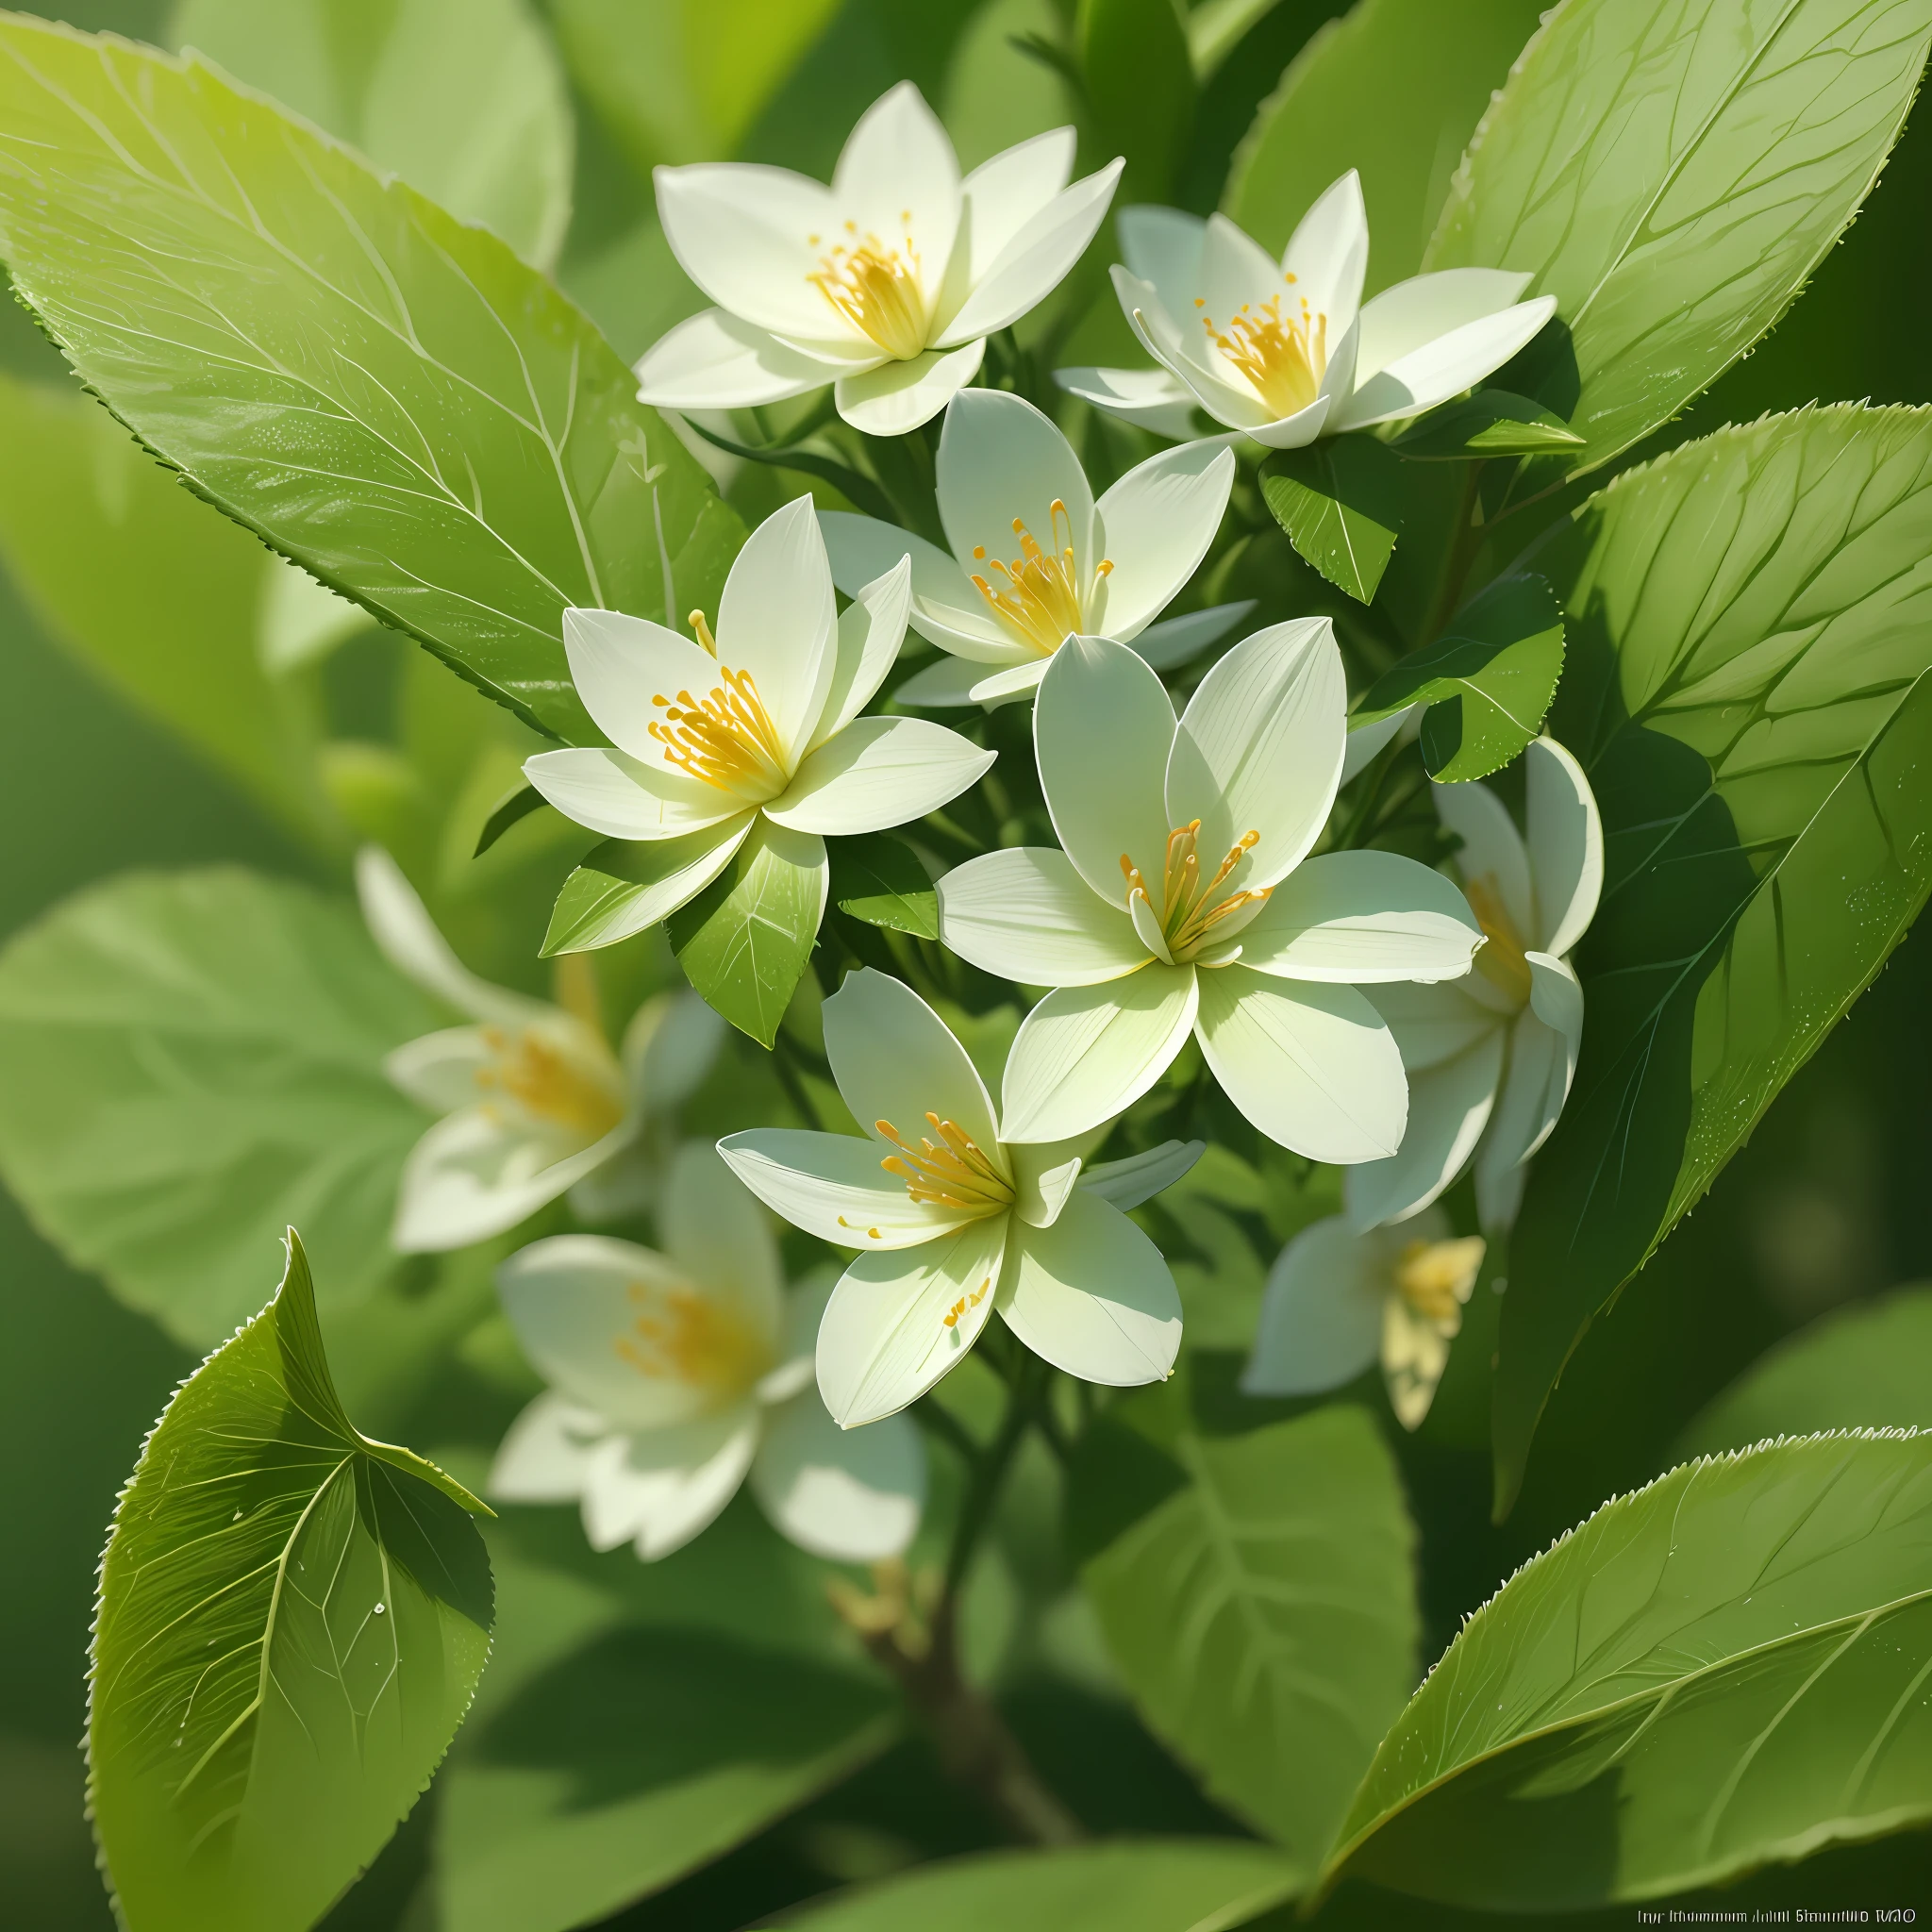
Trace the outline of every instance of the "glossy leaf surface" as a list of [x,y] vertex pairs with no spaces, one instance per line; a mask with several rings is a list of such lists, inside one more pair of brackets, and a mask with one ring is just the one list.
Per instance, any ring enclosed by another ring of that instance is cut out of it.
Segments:
[[830,847],[830,897],[841,911],[867,924],[934,941],[939,938],[937,895],[931,879],[915,853],[904,841],[881,833],[838,840]]
[[1260,482],[1264,500],[1300,555],[1326,579],[1360,604],[1372,602],[1395,548],[1400,521],[1392,458],[1384,445],[1357,435],[1323,441],[1303,449],[1274,454],[1261,466]]
[[1392,445],[1407,459],[1430,461],[1467,460],[1514,455],[1545,454],[1581,445],[1583,440],[1552,411],[1528,399],[1500,390],[1482,390],[1421,418],[1395,439]]

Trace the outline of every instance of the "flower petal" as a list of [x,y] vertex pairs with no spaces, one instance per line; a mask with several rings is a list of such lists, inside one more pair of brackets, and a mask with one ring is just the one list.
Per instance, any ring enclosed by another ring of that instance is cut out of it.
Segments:
[[1060,844],[1090,887],[1110,905],[1125,909],[1128,890],[1120,860],[1126,854],[1151,877],[1158,874],[1172,823],[1166,813],[1162,785],[1175,731],[1172,705],[1158,675],[1128,647],[1104,639],[1075,638],[1056,652],[1035,703],[1034,738],[1041,786]]
[[915,85],[906,80],[888,91],[864,112],[847,138],[835,169],[832,192],[841,217],[853,223],[859,239],[874,233],[890,248],[908,235],[921,262],[928,303],[938,298],[961,216],[962,192],[958,160],[951,140]]
[[655,763],[648,764],[617,751],[588,746],[536,754],[524,762],[524,774],[533,787],[564,816],[608,838],[633,841],[673,841],[715,828],[721,840],[737,820],[749,824],[750,808],[742,797]]
[[1058,1219],[1077,1184],[1084,1161],[1078,1148],[1091,1143],[1091,1137],[1078,1137],[1070,1141],[1015,1143],[1008,1150],[1014,1175],[1015,1195],[1013,1212],[1020,1222],[1036,1228],[1050,1226]]
[[1137,205],[1116,210],[1115,228],[1128,271],[1134,277],[1152,286],[1170,315],[1191,314],[1193,298],[1202,293],[1202,258],[1208,231],[1204,218],[1159,205]]
[[1024,699],[1033,693],[1043,677],[1050,659],[1037,658],[978,678],[969,690],[972,699],[989,710],[1005,704]]
[[1476,385],[1508,360],[1540,333],[1556,310],[1555,297],[1544,296],[1465,325],[1398,358],[1362,381],[1336,416],[1337,430],[1365,427],[1420,413]]
[[1160,302],[1155,291],[1117,264],[1110,271],[1117,297],[1137,339],[1152,358],[1171,371],[1191,391],[1197,403],[1217,420],[1236,428],[1252,429],[1269,423],[1273,414],[1244,377],[1239,376],[1211,345],[1187,333]]
[[491,1044],[490,1035],[494,1032],[499,1042],[502,1037],[498,1029],[471,1025],[440,1030],[408,1042],[391,1051],[383,1061],[384,1074],[400,1091],[436,1114],[442,1115],[477,1103],[482,1096],[479,1076],[494,1066],[499,1057],[499,1047]]
[[1257,1397],[1319,1394],[1353,1380],[1376,1360],[1380,1346],[1383,1303],[1392,1284],[1390,1274],[1391,1256],[1386,1241],[1356,1234],[1341,1217],[1330,1217],[1305,1227],[1279,1254],[1269,1274],[1254,1348],[1239,1382],[1243,1393]]
[[1518,1016],[1509,1035],[1508,1062],[1493,1117],[1476,1156],[1478,1210],[1486,1227],[1504,1229],[1512,1220],[1522,1183],[1515,1175],[1546,1141],[1563,1108],[1573,1081],[1583,1020],[1582,991],[1568,965],[1542,954],[1529,955],[1533,981],[1532,1005]]
[[1184,1045],[1197,1008],[1195,971],[1149,963],[1135,974],[1101,986],[1057,990],[1044,996],[1022,1024],[1006,1065],[1003,1087],[1003,1136],[1009,1141],[1058,1141],[1083,1133],[1116,1116],[1155,1084]]
[[1344,786],[1353,781],[1399,734],[1419,729],[1422,713],[1427,708],[1426,703],[1420,702],[1374,722],[1357,724],[1351,723],[1346,741],[1341,783]]
[[1079,986],[1117,979],[1145,964],[1148,955],[1124,913],[1098,899],[1063,853],[1050,848],[1007,848],[966,862],[944,875],[937,887],[941,941],[954,953],[996,976],[1029,985]]
[[853,835],[905,824],[933,811],[969,788],[995,762],[997,756],[935,722],[903,717],[859,718],[810,754],[800,766],[786,792],[765,808],[767,817],[779,825],[827,835]]
[[537,1504],[574,1501],[581,1495],[599,1443],[609,1429],[601,1417],[547,1390],[533,1400],[513,1422],[497,1449],[484,1491],[495,1501]]
[[903,557],[880,575],[851,593],[853,600],[838,618],[834,641],[834,668],[818,724],[807,750],[816,750],[850,724],[874,694],[898,658],[904,640],[912,595],[910,557]]
[[1205,1141],[1170,1140],[1134,1156],[1084,1168],[1078,1185],[1124,1211],[1139,1206],[1186,1175],[1206,1151]]
[[672,1160],[657,1212],[658,1230],[671,1263],[711,1297],[729,1299],[774,1352],[778,1346],[785,1290],[778,1247],[762,1209],[709,1142],[692,1141],[682,1144]]
[[[851,598],[890,572],[902,558],[910,558],[911,596],[969,613],[978,595],[949,554],[924,539],[872,518],[846,512],[820,511],[819,520],[835,586]],[[1005,636],[987,620],[988,636]]]
[[1196,398],[1187,384],[1166,368],[1150,370],[1075,367],[1056,371],[1054,379],[1059,388],[1094,407],[1150,433],[1178,440],[1193,437]]
[[1274,888],[1264,908],[1241,933],[1241,963],[1252,970],[1289,978],[1357,984],[1402,979],[1438,981],[1464,975],[1484,935],[1461,891],[1441,874],[1398,854],[1372,850],[1337,851],[1307,861]]
[[894,689],[892,702],[926,708],[962,708],[974,705],[973,690],[986,675],[985,664],[944,655]]
[[996,1305],[1007,1324],[1034,1354],[1082,1380],[1111,1386],[1137,1386],[1164,1379],[1174,1367],[1182,1332],[1181,1301],[1166,1261],[1145,1234],[1100,1195],[1077,1189],[1050,1227],[1013,1225]]
[[926,1456],[918,1425],[904,1416],[889,1417],[864,1429],[842,1430],[829,1416],[815,1382],[769,1412],[750,1474],[751,1490],[770,1522],[792,1542],[813,1555],[834,1561],[875,1562],[903,1553],[917,1531],[926,1491]]
[[817,357],[722,308],[710,308],[677,325],[655,343],[635,365],[640,400],[658,408],[694,409],[747,408],[794,397],[829,384],[852,370],[850,358]]
[[784,505],[752,531],[733,562],[722,594],[717,625],[718,659],[711,672],[715,683],[720,665],[749,674],[785,750],[794,762],[809,741],[824,707],[835,665],[836,604],[829,566],[812,499],[802,495]]
[[1526,938],[1536,931],[1535,906],[1527,854],[1522,838],[1500,797],[1485,784],[1472,782],[1430,787],[1440,822],[1462,842],[1454,858],[1465,883],[1483,883],[1496,895],[1520,934]]
[[1180,666],[1238,625],[1256,608],[1255,600],[1240,600],[1165,619],[1147,627],[1126,642],[1158,672]]
[[1533,277],[1526,274],[1474,266],[1417,275],[1383,290],[1361,308],[1357,386],[1384,368],[1461,326],[1512,308]]
[[392,858],[380,846],[365,843],[356,855],[356,881],[359,903],[368,930],[385,958],[404,975],[454,1008],[482,1021],[516,1025],[551,1009],[545,1005],[485,982],[463,966],[434,924],[423,903]]
[[946,350],[931,349],[909,360],[890,360],[866,373],[841,378],[835,391],[838,412],[848,425],[865,434],[883,437],[904,435],[924,425],[977,375],[984,356],[984,339],[975,339],[960,347]]
[[1201,974],[1199,1038],[1213,1074],[1237,1107],[1261,1133],[1308,1158],[1341,1165],[1387,1157],[1400,1145],[1407,1115],[1407,1082],[1394,1039],[1370,1002],[1354,987],[1274,979],[1234,965]]
[[1604,875],[1604,840],[1599,811],[1589,782],[1574,756],[1554,739],[1541,736],[1525,750],[1527,855],[1535,905],[1535,924],[1524,931],[1541,952],[1560,957],[1569,953],[1587,930],[1596,911]]
[[1237,467],[1232,451],[1202,442],[1161,451],[1123,475],[1101,498],[1095,541],[1114,568],[1106,579],[1103,630],[1123,642],[1136,637],[1178,593],[1200,564],[1225,511]]
[[1069,125],[1034,136],[998,153],[964,176],[960,225],[947,274],[947,286],[938,312],[941,324],[950,320],[969,293],[982,282],[1012,240],[1069,185],[1076,149],[1076,134]]
[[1478,1041],[1492,1031],[1507,1030],[1507,1022],[1495,1009],[1468,994],[1466,981],[1431,984],[1402,982],[1376,984],[1367,995],[1394,1035],[1407,1070],[1413,1074],[1470,1050]]
[[625,1028],[620,1055],[634,1107],[641,1115],[662,1115],[690,1097],[708,1076],[724,1039],[726,1023],[692,991],[653,995],[641,1005]]
[[1349,1222],[1358,1229],[1403,1222],[1435,1201],[1462,1174],[1491,1117],[1503,1069],[1504,1028],[1493,1027],[1464,1052],[1423,1071],[1408,1073],[1408,1116],[1401,1145],[1393,1157],[1349,1167],[1344,1176],[1344,1195]]
[[626,1145],[637,1129],[629,1120],[587,1148],[565,1136],[538,1134],[520,1123],[506,1121],[492,1108],[479,1107],[458,1111],[431,1126],[405,1158],[391,1244],[400,1253],[445,1252],[484,1241],[515,1226]]
[[930,1242],[968,1224],[966,1215],[911,1202],[903,1182],[883,1170],[875,1139],[786,1129],[747,1129],[720,1140],[717,1149],[739,1178],[772,1209],[806,1232],[844,1248],[896,1250]]
[[1307,299],[1311,310],[1327,318],[1328,341],[1336,342],[1353,326],[1359,311],[1370,245],[1368,221],[1358,175],[1353,168],[1320,195],[1294,229],[1282,257],[1282,275],[1292,279],[1297,299]]
[[697,1417],[680,1424],[607,1439],[591,1462],[581,1510],[588,1538],[601,1551],[631,1540],[641,1559],[654,1562],[683,1546],[715,1520],[742,1484],[758,1442],[760,1421],[757,1404],[748,1402],[715,1414]]
[[941,347],[981,338],[1019,321],[1058,285],[1088,247],[1107,212],[1124,163],[1118,158],[1065,189],[1023,225],[935,339]]
[[864,1254],[853,1262],[834,1291],[820,1329],[817,1347],[818,1384],[825,1407],[841,1426],[849,1429],[894,1414],[921,1396],[965,1356],[991,1312],[1010,1218],[1002,1213],[974,1223],[955,1235],[908,1255]]
[[[1286,282],[1277,263],[1227,217],[1217,212],[1208,218],[1199,268],[1200,282],[1186,307],[1162,304],[1191,334],[1200,362],[1236,387],[1248,387],[1246,376],[1232,369],[1215,338],[1227,334],[1235,316],[1244,309],[1257,310],[1278,296],[1284,315],[1294,317],[1305,291]],[[1347,324],[1337,324],[1333,333],[1338,336]]]
[[649,727],[663,717],[656,697],[688,689],[701,695],[718,682],[718,665],[701,646],[655,623],[608,609],[572,608],[563,612],[562,632],[573,682],[593,721],[615,746],[636,760],[674,773],[678,769],[666,763],[663,741],[652,735]]
[[1176,731],[1164,782],[1169,824],[1177,827],[1200,819],[1199,849],[1203,863],[1214,863],[1249,831],[1259,837],[1238,883],[1255,889],[1284,878],[1307,854],[1324,824],[1338,789],[1346,736],[1346,683],[1330,620],[1311,617],[1271,626],[1245,638],[1212,667],[1196,690]]
[[1289,417],[1250,427],[1246,432],[1253,441],[1267,448],[1288,450],[1305,447],[1316,441],[1323,432],[1332,426],[1329,420],[1335,409],[1333,398],[1319,395],[1313,402]]

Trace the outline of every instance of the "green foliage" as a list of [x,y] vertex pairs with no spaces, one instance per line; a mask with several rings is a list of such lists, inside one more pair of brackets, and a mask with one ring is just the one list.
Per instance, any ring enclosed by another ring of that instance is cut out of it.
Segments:
[[1514,575],[1495,580],[1466,606],[1441,639],[1400,661],[1372,687],[1350,722],[1357,727],[1422,702],[1429,704],[1420,727],[1423,759],[1432,778],[1445,783],[1485,778],[1513,759],[1534,739],[1555,696],[1563,663],[1563,618],[1546,580],[1536,575]]
[[309,1227],[333,1307],[367,1300],[395,1267],[387,1243],[399,1163],[429,1121],[384,1077],[385,1053],[445,1022],[441,1011],[382,959],[353,912],[299,887],[228,869],[173,875],[129,874],[68,901],[0,953],[0,1168],[39,1225],[76,1265],[99,1271],[116,1293],[187,1342],[207,1348],[245,1319],[274,1241],[292,1215]]
[[1387,446],[1368,436],[1343,436],[1268,456],[1259,472],[1263,499],[1303,558],[1349,596],[1364,606],[1373,601],[1394,551],[1400,525],[1397,466]]
[[468,1514],[484,1507],[431,1462],[359,1435],[341,1409],[323,1351],[307,1257],[291,1228],[287,1274],[269,1305],[184,1383],[150,1437],[118,1508],[100,1575],[88,1740],[92,1814],[125,1924],[137,1932],[305,1932],[372,1858],[425,1788],[468,1707],[488,1654],[493,1592],[487,1555]]
[[1393,440],[1392,446],[1409,460],[1444,461],[1551,453],[1580,445],[1583,441],[1557,414],[1527,399],[1500,390],[1484,389],[1421,417]]
[[1285,1847],[1305,1884],[1319,1863],[1358,1778],[1413,1681],[1419,1624],[1413,1598],[1413,1538],[1392,1459],[1365,1411],[1340,1406],[1224,1441],[1182,1435],[1173,1452],[1185,1482],[1083,1566],[1082,1578],[1118,1667],[1151,1726],[1202,1774],[1208,1792]]
[[1568,611],[1568,668],[1551,728],[1584,764],[1603,815],[1607,862],[1601,908],[1578,957],[1589,1017],[1573,1092],[1556,1133],[1539,1155],[1512,1246],[1495,1401],[1498,1506],[1512,1499],[1545,1397],[1585,1328],[1707,1188],[1777,1092],[1874,974],[1921,908],[1932,880],[1932,636],[1924,618],[1932,523],[1932,417],[1918,411],[1838,408],[1771,419],[1692,444],[1611,485],[1531,555]]
[[1075,25],[1078,65],[1100,149],[1126,159],[1120,194],[1124,201],[1164,201],[1171,196],[1191,127],[1195,103],[1194,75],[1182,10],[1174,0],[1080,0]]
[[1819,1436],[1685,1467],[1611,1504],[1520,1572],[1468,1623],[1383,1743],[1351,1807],[1327,1875],[1350,1873],[1443,1902],[1518,1911],[1556,1910],[1656,1897],[1932,1817],[1932,1710],[1922,1691],[1932,1668],[1932,1436]]
[[463,225],[205,68],[15,17],[0,28],[0,117],[17,137],[0,172],[0,242],[15,281],[89,386],[193,487],[325,581],[426,645],[533,723],[570,740],[596,741],[567,675],[559,622],[566,605],[607,605],[655,617],[715,599],[741,527],[665,426],[634,400],[634,379],[579,314],[491,236]]
[[867,924],[931,941],[939,939],[937,894],[926,870],[914,852],[902,841],[881,832],[837,840],[830,847],[830,897],[840,910]]
[[1532,352],[1541,376],[1530,393],[1565,417],[1588,446],[1559,460],[1573,475],[1608,461],[1677,411],[1771,328],[1858,209],[1905,121],[1932,38],[1932,0],[1804,0],[1745,13],[1701,0],[1574,0],[1551,15],[1482,122],[1450,193],[1424,266],[1433,270],[1478,264],[1530,273],[1530,294],[1555,294],[1563,329]]
[[458,218],[487,226],[527,259],[548,269],[555,261],[570,221],[574,130],[562,71],[551,41],[521,0],[386,0],[374,9],[362,0],[180,0],[171,20],[170,44],[194,50],[366,154]]

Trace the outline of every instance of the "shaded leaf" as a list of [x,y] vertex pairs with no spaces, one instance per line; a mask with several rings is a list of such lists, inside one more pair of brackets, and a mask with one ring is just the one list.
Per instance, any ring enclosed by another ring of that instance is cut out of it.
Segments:
[[1583,441],[1559,416],[1530,400],[1500,390],[1483,390],[1415,420],[1391,444],[1398,454],[1411,460],[1463,460],[1524,454],[1545,454],[1581,445]]
[[1121,194],[1127,200],[1160,201],[1171,197],[1192,125],[1195,104],[1194,74],[1182,8],[1174,0],[1080,0],[1074,23],[1074,40],[1083,92],[1096,127],[1100,153],[1125,157]]
[[830,897],[841,911],[867,924],[934,941],[939,939],[937,897],[933,882],[916,854],[904,841],[880,833],[838,839],[829,846]]
[[1395,548],[1401,519],[1393,486],[1396,461],[1383,443],[1363,435],[1323,440],[1303,449],[1271,454],[1258,472],[1264,501],[1301,556],[1335,586],[1360,603],[1371,603]]
[[488,851],[514,825],[546,803],[534,787],[523,782],[491,810],[477,840],[471,857],[479,858]]
[[287,1274],[270,1305],[185,1381],[151,1435],[119,1506],[100,1574],[88,1737],[92,1814],[125,1922],[146,1932],[305,1932],[369,1862],[425,1788],[468,1707],[488,1653],[493,1592],[487,1555],[468,1514],[483,1507],[432,1463],[359,1435],[341,1409],[322,1348],[308,1262],[291,1228]]

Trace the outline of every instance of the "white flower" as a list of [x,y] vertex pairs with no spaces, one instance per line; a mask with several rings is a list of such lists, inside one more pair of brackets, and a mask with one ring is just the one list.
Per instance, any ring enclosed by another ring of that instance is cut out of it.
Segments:
[[1193,1031],[1222,1088],[1263,1134],[1315,1159],[1354,1163],[1395,1152],[1407,1106],[1402,1060],[1391,1032],[1357,984],[1463,975],[1483,935],[1453,884],[1409,858],[1372,850],[1308,858],[1336,797],[1345,730],[1344,674],[1328,619],[1304,619],[1270,627],[1239,643],[1202,680],[1178,724],[1158,675],[1128,648],[1104,640],[1074,639],[1056,655],[1035,702],[1035,743],[1041,786],[1062,849],[1016,848],[975,858],[947,874],[938,885],[942,941],[974,964],[1015,982],[1054,988],[1024,1021],[1005,1070],[1003,1109],[1009,1141],[1058,1141],[1122,1111],[1158,1080]]
[[[439,1031],[397,1048],[384,1066],[396,1088],[442,1118],[424,1135],[404,1164],[391,1241],[399,1252],[445,1252],[502,1234],[575,1185],[601,1188],[593,1210],[634,1205],[647,1190],[674,1108],[701,1083],[715,1055],[724,1024],[694,994],[659,995],[643,1003],[627,1027],[620,1058],[591,1022],[553,1005],[490,985],[462,967],[393,860],[378,847],[365,846],[357,857],[357,884],[366,922],[380,949],[401,972],[477,1023]],[[622,1198],[607,1182],[622,1179]]]
[[1124,208],[1116,224],[1128,264],[1111,269],[1116,292],[1139,341],[1160,367],[1154,372],[1085,369],[1058,371],[1061,386],[1098,407],[1164,436],[1189,437],[1194,408],[1263,445],[1291,450],[1329,435],[1412,417],[1476,385],[1530,342],[1555,311],[1554,296],[1518,303],[1529,275],[1466,267],[1410,277],[1360,303],[1370,241],[1359,180],[1353,169],[1322,194],[1295,229],[1278,268],[1257,243],[1219,213],[1206,221],[1164,208]]
[[760,819],[794,866],[817,874],[822,912],[827,867],[823,835],[869,832],[923,817],[971,786],[997,756],[928,720],[858,716],[897,657],[909,601],[909,567],[902,561],[837,616],[825,550],[808,496],[777,510],[746,539],[724,589],[715,640],[694,611],[695,643],[648,621],[603,609],[567,609],[563,638],[577,694],[614,748],[572,748],[535,755],[524,766],[531,784],[566,817],[612,838],[653,844],[646,863],[629,874],[647,888],[631,908],[631,931],[668,917],[720,874]]
[[831,187],[770,165],[706,164],[655,170],[658,212],[670,246],[691,278],[719,306],[677,325],[638,363],[641,401],[676,409],[733,408],[774,402],[835,382],[838,412],[858,430],[880,436],[905,433],[930,420],[979,370],[986,337],[1017,321],[1056,287],[1081,255],[1106,214],[1122,161],[1068,186],[1076,141],[1070,126],[1038,136],[997,155],[961,180],[953,144],[915,87],[908,81],[888,92],[862,115],[841,150]]
[[1233,626],[1253,606],[1241,602],[1154,623],[1196,570],[1219,525],[1236,475],[1233,453],[1204,444],[1164,450],[1128,473],[1095,503],[1080,462],[1064,436],[1040,410],[1017,396],[974,388],[950,403],[936,461],[938,509],[953,554],[874,518],[830,511],[820,515],[836,585],[850,595],[907,557],[912,573],[910,625],[953,657],[917,675],[893,693],[900,702],[932,706],[993,704],[1030,694],[1058,647],[1072,634],[1104,635],[1128,643],[1158,669],[1176,665]]
[[759,1210],[707,1145],[679,1149],[658,1214],[666,1253],[596,1236],[560,1236],[523,1249],[497,1272],[503,1306],[526,1353],[553,1386],[514,1423],[499,1450],[488,1487],[494,1498],[521,1502],[579,1501],[588,1540],[600,1551],[632,1541],[641,1558],[655,1560],[684,1545],[720,1514],[747,1476],[765,1515],[795,1544],[834,1560],[873,1561],[903,1552],[917,1527],[925,1489],[924,1451],[915,1425],[904,1418],[854,1438],[832,1424],[812,1380],[811,1341],[827,1293],[824,1285],[785,1291],[776,1246]]
[[1162,1255],[1122,1210],[1148,1198],[1191,1168],[1202,1144],[1172,1142],[1131,1158],[1083,1171],[1083,1156],[1102,1136],[1053,1145],[1010,1145],[1001,1137],[987,1092],[966,1052],[935,1012],[901,982],[867,968],[850,975],[823,1008],[826,1052],[843,1101],[865,1128],[865,1137],[759,1128],[730,1135],[718,1145],[734,1171],[770,1207],[809,1234],[860,1253],[835,1288],[817,1339],[818,1382],[828,1410],[846,1428],[893,1414],[924,1393],[966,1355],[994,1307],[1026,1347],[1072,1375],[1124,1387],[1159,1380],[1173,1369],[1181,1331],[1179,1297]]
[[1553,1129],[1571,1091],[1583,1023],[1583,992],[1566,956],[1586,932],[1596,909],[1604,873],[1603,833],[1595,801],[1578,761],[1557,741],[1544,736],[1525,750],[1527,841],[1520,835],[1497,794],[1478,783],[1433,787],[1441,823],[1463,841],[1457,861],[1471,906],[1489,938],[1469,977],[1453,987],[1383,989],[1374,997],[1402,1048],[1411,1092],[1408,1129],[1394,1158],[1350,1171],[1344,1194],[1349,1217],[1357,1228],[1404,1220],[1438,1198],[1474,1159],[1478,1213],[1485,1228],[1500,1233],[1513,1223],[1530,1159]]
[[1305,1228],[1279,1255],[1269,1275],[1257,1338],[1239,1386],[1253,1397],[1318,1394],[1352,1380],[1379,1357],[1391,1406],[1405,1429],[1417,1429],[1428,1412],[1487,1249],[1482,1238],[1449,1239],[1447,1217],[1433,1209],[1408,1227],[1356,1233],[1338,1216]]

